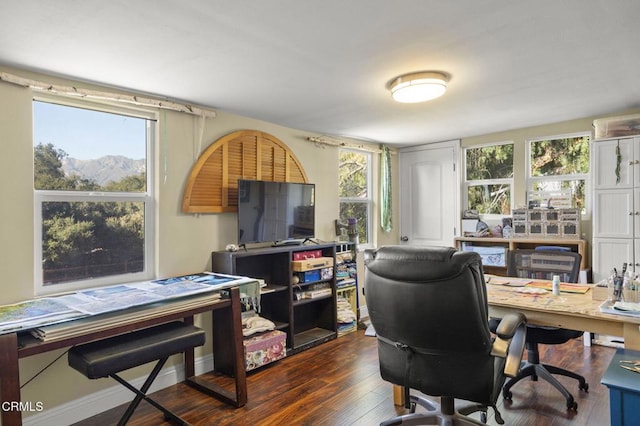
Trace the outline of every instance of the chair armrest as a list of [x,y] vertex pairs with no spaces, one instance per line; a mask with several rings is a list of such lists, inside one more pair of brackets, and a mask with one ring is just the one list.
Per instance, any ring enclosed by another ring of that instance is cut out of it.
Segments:
[[526,317],[521,313],[515,314],[508,314],[501,320],[496,330],[496,336],[492,349],[491,355],[506,359],[504,370],[504,374],[509,377],[515,377],[519,371],[526,339]]

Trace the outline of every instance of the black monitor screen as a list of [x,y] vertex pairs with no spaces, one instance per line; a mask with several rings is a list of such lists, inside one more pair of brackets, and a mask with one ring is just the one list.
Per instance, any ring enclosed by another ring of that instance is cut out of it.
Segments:
[[292,239],[298,239],[313,238],[315,231],[315,185],[303,183],[275,182],[252,180],[238,180],[238,244],[266,242],[277,242]]

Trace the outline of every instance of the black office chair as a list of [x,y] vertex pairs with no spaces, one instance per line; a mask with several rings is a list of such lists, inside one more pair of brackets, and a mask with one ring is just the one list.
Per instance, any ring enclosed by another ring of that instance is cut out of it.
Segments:
[[[535,381],[540,377],[553,385],[566,398],[566,405],[568,409],[577,411],[578,405],[573,396],[552,374],[562,375],[579,381],[579,389],[588,392],[588,384],[584,377],[573,372],[554,366],[540,363],[539,344],[545,344],[549,345],[564,344],[570,340],[583,336],[583,331],[528,325],[526,338],[527,360],[523,362],[520,371],[517,376],[507,381],[503,389],[503,397],[507,400],[512,401],[512,393],[510,389],[518,382],[526,377],[530,377]],[[532,250],[518,249],[508,252],[507,276],[551,280],[554,275],[559,275],[562,282],[578,283],[581,259],[581,254],[563,251],[547,246],[544,250]],[[496,329],[499,320],[493,319],[489,323],[492,331]]]
[[[526,319],[522,314],[506,316],[497,328],[497,337],[493,340],[488,325],[488,311],[486,290],[480,255],[474,252],[459,252],[452,248],[434,247],[389,246],[365,251],[365,289],[370,320],[377,333],[379,362],[382,379],[405,388],[405,405],[411,413],[387,420],[383,425],[436,423],[451,425],[484,425],[467,415],[481,410],[481,420],[486,421],[488,407],[493,407],[497,423],[504,424],[495,404],[506,376],[517,374],[522,356],[526,331]],[[428,395],[440,397],[440,403],[410,393],[410,388]],[[467,401],[472,405],[456,410],[454,402],[458,399]],[[430,411],[424,413],[415,413],[417,404]]]

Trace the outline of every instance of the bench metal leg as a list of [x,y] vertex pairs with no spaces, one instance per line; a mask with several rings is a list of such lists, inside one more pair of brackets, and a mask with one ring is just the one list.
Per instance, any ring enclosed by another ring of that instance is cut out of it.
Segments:
[[118,423],[118,426],[123,426],[127,423],[137,407],[143,399],[161,411],[165,414],[165,418],[179,425],[188,425],[190,424],[146,395],[146,393],[161,370],[168,358],[168,356],[159,360],[140,389],[138,389],[123,379],[115,373],[110,376],[137,395],[130,404]]

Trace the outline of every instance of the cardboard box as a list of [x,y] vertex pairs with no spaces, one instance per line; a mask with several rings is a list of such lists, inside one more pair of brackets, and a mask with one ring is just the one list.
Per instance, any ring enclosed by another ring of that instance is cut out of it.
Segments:
[[286,333],[278,330],[275,330],[253,336],[243,340],[245,358],[246,370],[249,371],[262,366],[286,357]]
[[292,261],[292,267],[293,271],[299,272],[329,267],[333,266],[333,257],[319,257],[310,259],[296,260]]

